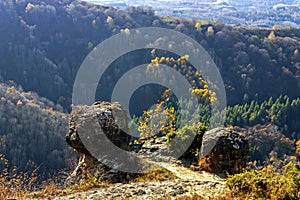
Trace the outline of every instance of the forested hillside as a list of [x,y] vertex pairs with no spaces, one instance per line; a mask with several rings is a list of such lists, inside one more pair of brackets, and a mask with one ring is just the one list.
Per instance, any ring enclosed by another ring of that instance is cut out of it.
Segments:
[[[160,18],[154,15],[152,10],[140,8],[133,8],[127,11],[123,11],[109,7],[103,7],[72,0],[5,0],[0,2],[0,25],[1,29],[0,48],[0,74],[7,80],[13,80],[18,84],[22,85],[24,89],[33,91],[56,102],[62,103],[65,108],[69,108],[73,83],[77,72],[83,60],[92,48],[108,37],[118,33],[122,30],[151,26],[163,27],[177,30],[190,36],[195,39],[211,54],[220,70],[225,83],[228,100],[230,105],[241,102],[246,92],[252,100],[257,93],[261,101],[273,97],[277,98],[280,94],[287,95],[291,98],[299,97],[300,81],[300,34],[299,29],[281,29],[275,26],[273,30],[267,29],[249,29],[228,26],[224,24],[173,18]],[[124,71],[131,66],[135,66],[141,63],[149,63],[151,59],[145,52],[138,55],[133,59],[123,58],[116,60],[115,65],[122,65]],[[106,77],[111,82],[116,75],[111,71]],[[98,100],[106,99],[102,95]],[[105,94],[104,88],[101,93]],[[106,90],[112,89],[108,86]]]
[[62,112],[62,107],[44,98],[39,97],[36,93],[28,92],[24,92],[20,87],[16,87],[13,83],[8,84],[0,84],[0,139],[1,143],[0,147],[0,151],[5,157],[10,162],[11,166],[17,166],[24,170],[24,167],[32,167],[32,161],[34,166],[38,166],[43,173],[53,172],[54,170],[61,169],[67,166],[68,162],[72,157],[72,152],[67,146],[64,137],[68,130],[68,115]]
[[1,29],[0,48],[0,74],[7,80],[13,80],[17,83],[23,85],[24,89],[38,92],[42,96],[49,98],[55,102],[62,99],[67,98],[67,103],[63,104],[68,108],[71,102],[70,98],[72,89],[73,82],[80,65],[93,46],[97,44],[115,33],[119,33],[122,28],[130,28],[139,27],[143,25],[150,26],[154,20],[158,18],[149,13],[144,12],[143,10],[133,11],[127,13],[113,8],[107,8],[90,5],[84,2],[65,0],[52,0],[42,1],[38,0],[26,1],[5,0],[0,2],[0,25]]

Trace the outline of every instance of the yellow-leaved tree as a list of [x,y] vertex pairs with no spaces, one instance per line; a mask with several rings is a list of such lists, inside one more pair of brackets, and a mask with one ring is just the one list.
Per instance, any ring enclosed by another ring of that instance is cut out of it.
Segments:
[[[217,101],[216,93],[210,90],[206,81],[202,77],[199,71],[192,67],[188,65],[189,55],[185,55],[178,58],[170,57],[156,56],[155,48],[150,52],[153,57],[150,64],[147,66],[146,73],[155,76],[161,73],[160,68],[160,64],[164,64],[171,67],[184,76],[189,82],[191,86],[190,90],[191,98],[196,97],[198,101],[200,101],[206,104],[210,104]],[[169,88],[164,93],[160,102],[154,108],[144,112],[142,116],[139,120],[138,129],[141,134],[140,140],[149,139],[147,138],[155,137],[158,133],[166,135],[174,131],[176,126],[175,111],[174,107],[170,106],[170,102],[172,98],[172,92]],[[164,80],[171,83],[176,80]]]
[[166,101],[162,101],[158,104],[156,104],[155,108],[150,110],[144,111],[143,116],[140,118],[138,126],[138,130],[141,134],[140,139],[137,141],[146,140],[152,138],[158,135],[158,134],[162,134],[165,135],[175,130],[175,123],[176,125],[175,116],[175,112],[174,107],[167,107],[166,105]]
[[268,35],[268,39],[272,41],[274,41],[276,39],[275,32],[273,31]]

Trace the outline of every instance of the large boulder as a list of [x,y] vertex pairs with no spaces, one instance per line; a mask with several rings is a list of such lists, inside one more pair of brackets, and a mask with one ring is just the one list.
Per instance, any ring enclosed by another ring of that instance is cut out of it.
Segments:
[[[69,178],[69,182],[73,182],[83,178],[89,173],[93,173],[101,171],[107,175],[106,172],[111,170],[112,168],[102,164],[104,161],[104,157],[111,152],[110,146],[113,150],[114,147],[119,148],[125,151],[130,151],[130,143],[131,137],[128,133],[128,117],[126,112],[119,103],[97,102],[90,106],[74,106],[70,116],[69,127],[69,131],[66,136],[66,141],[80,156],[78,165]],[[101,148],[101,144],[105,143],[109,144]],[[99,148],[100,154],[98,151],[97,146]]]
[[227,128],[216,128],[206,132],[203,137],[200,155],[199,164],[200,168],[206,171],[214,173],[227,173],[232,174],[241,172],[246,165],[248,159],[249,147],[248,140],[245,139],[245,137]]

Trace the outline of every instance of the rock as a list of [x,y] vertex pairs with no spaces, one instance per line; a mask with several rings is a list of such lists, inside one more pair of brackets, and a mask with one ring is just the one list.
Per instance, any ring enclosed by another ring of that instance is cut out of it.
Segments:
[[160,162],[164,162],[175,163],[178,161],[174,156],[173,158],[171,150],[167,142],[167,138],[166,136],[162,136],[160,137],[156,137],[145,140],[140,144],[140,148],[137,150],[135,151],[137,152],[139,157],[143,159],[145,159],[149,161]]
[[214,173],[221,173],[226,172],[230,174],[239,173],[246,165],[248,159],[249,147],[248,140],[245,139],[245,137],[232,130],[225,128],[216,128],[206,132],[203,137],[200,156],[199,163],[200,168],[206,171]]
[[[126,184],[115,184],[109,187],[105,187],[99,188],[93,191],[89,191],[73,194],[66,196],[61,196],[53,198],[56,200],[84,199],[89,199],[100,200],[104,199],[109,200],[118,200],[131,199],[135,200],[148,199],[214,199],[218,199],[223,196],[226,190],[225,188],[226,186],[225,181],[219,182],[208,182],[199,180],[195,180],[183,181],[179,179],[174,179],[176,180],[171,180],[155,182],[134,182]],[[202,198],[193,198],[191,197],[196,194],[204,197]],[[187,196],[190,198],[183,198],[183,196]]]
[[[90,106],[74,106],[71,115],[70,113],[69,131],[66,136],[66,141],[80,156],[78,165],[71,175],[69,177],[67,182],[71,183],[85,177],[89,173],[93,174],[97,171],[102,173],[99,176],[106,174],[106,177],[102,177],[102,179],[109,179],[119,181],[114,177],[109,177],[114,173],[107,173],[113,168],[103,165],[103,157],[109,154],[110,148],[118,147],[126,151],[130,150],[129,142],[130,143],[131,136],[127,134],[129,130],[128,127],[128,119],[126,111],[124,111],[119,103],[97,102]],[[111,146],[100,146],[105,142]],[[99,147],[99,151],[94,149]],[[113,144],[109,143],[110,140]]]

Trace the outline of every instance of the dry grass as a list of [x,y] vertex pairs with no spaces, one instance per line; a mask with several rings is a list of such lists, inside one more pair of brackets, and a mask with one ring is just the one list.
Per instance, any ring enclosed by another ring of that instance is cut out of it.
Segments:
[[[28,173],[18,172],[16,167],[11,168],[9,162],[4,155],[0,154],[0,165],[4,166],[0,174],[0,199],[4,199],[11,198],[15,199],[30,198],[44,198],[56,196],[63,196],[94,189],[98,188],[102,188],[112,186],[113,184],[101,182],[96,176],[90,175],[87,179],[73,185],[66,187],[53,181],[44,182],[39,184],[36,180],[38,179],[37,170],[36,170],[29,174]],[[170,180],[176,178],[171,172],[161,167],[157,167],[153,171],[136,176],[131,180],[134,182],[144,182],[161,181]]]
[[[97,188],[102,188],[111,186],[114,184],[98,182],[98,179],[97,179],[92,176],[88,176],[91,177],[87,180],[83,180],[79,183],[68,187],[63,189],[57,186],[54,182],[46,184],[43,188],[42,190],[35,192],[30,193],[26,195],[27,197],[36,198],[43,198],[51,196],[63,196],[80,192],[91,190]],[[168,180],[176,178],[172,173],[167,170],[163,168],[160,168],[155,170],[148,173],[143,174],[133,179],[133,182],[144,182],[161,181]]]
[[[8,160],[7,160],[3,154],[0,154],[0,165],[1,169],[0,178],[0,199],[5,199],[8,197],[12,197],[17,198],[25,196],[28,193],[34,188],[35,181],[37,180],[37,168],[31,172],[29,173],[18,172],[18,171],[17,167],[11,167]],[[34,165],[34,163],[31,164]]]
[[11,167],[8,161],[3,154],[0,154],[0,164],[1,168],[0,177],[0,199],[6,199],[10,198],[14,199],[31,198],[43,198],[53,196],[60,196],[67,195],[79,192],[85,191],[96,188],[100,188],[110,186],[110,184],[97,182],[92,176],[89,180],[83,180],[78,183],[65,188],[60,184],[53,182],[55,181],[45,182],[41,184],[37,183],[38,177],[37,173],[38,169],[37,166],[31,173],[18,172],[17,167]]
[[42,190],[34,192],[29,193],[25,195],[26,197],[35,198],[43,198],[53,196],[63,196],[85,191],[91,190],[97,188],[102,188],[111,186],[111,184],[104,183],[95,185],[91,181],[87,180],[84,180],[77,184],[70,186],[67,188],[62,189],[57,186],[57,184],[53,183],[51,183],[45,186]]
[[171,172],[164,168],[159,168],[157,169],[147,173],[142,174],[136,178],[135,177],[134,182],[150,182],[159,181],[172,180],[176,178],[176,176]]

